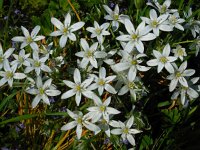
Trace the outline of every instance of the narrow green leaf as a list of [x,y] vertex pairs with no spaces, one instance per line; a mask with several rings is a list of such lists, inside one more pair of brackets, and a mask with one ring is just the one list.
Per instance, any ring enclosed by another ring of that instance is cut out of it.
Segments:
[[168,101],[164,101],[166,102],[161,102],[156,106],[161,107],[162,107],[170,105],[170,102]]
[[48,113],[45,113],[45,115],[50,116],[61,116],[59,115],[63,116],[67,116],[68,115],[67,112],[52,112]]
[[3,0],[0,0],[0,12],[2,10],[3,6]]
[[39,115],[35,114],[25,114],[27,115],[18,116],[4,121],[0,122],[0,125],[5,124],[12,122],[16,122],[28,119],[33,118]]
[[0,104],[0,112],[2,110],[5,105],[6,105],[9,100],[10,100],[15,96],[18,91],[16,92],[15,92],[10,95],[4,99],[2,101]]

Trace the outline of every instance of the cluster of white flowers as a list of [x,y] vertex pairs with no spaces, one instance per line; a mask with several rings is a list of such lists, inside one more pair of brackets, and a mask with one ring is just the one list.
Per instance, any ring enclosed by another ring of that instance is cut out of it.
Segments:
[[[21,28],[24,36],[17,36],[11,39],[15,42],[22,42],[19,49],[10,48],[4,52],[0,44],[0,47],[0,83],[0,87],[7,84],[13,88],[13,80],[21,79],[25,84],[26,92],[35,96],[32,102],[32,107],[35,108],[41,100],[46,104],[50,105],[49,97],[61,95],[61,99],[68,99],[75,96],[75,101],[77,106],[82,105],[83,96],[91,101],[92,106],[86,108],[89,112],[84,115],[81,111],[71,111],[67,108],[67,113],[75,120],[62,126],[61,130],[69,130],[75,127],[78,139],[81,138],[82,130],[83,126],[97,134],[103,129],[109,138],[110,134],[121,135],[123,140],[128,140],[130,144],[135,145],[135,141],[133,135],[142,132],[133,128],[134,122],[134,117],[132,116],[124,123],[120,121],[111,120],[113,116],[119,114],[120,111],[110,106],[112,97],[103,100],[102,95],[108,94],[110,95],[117,94],[120,96],[130,92],[130,97],[136,101],[143,95],[147,93],[146,87],[143,85],[141,73],[145,72],[157,66],[157,73],[162,72],[164,67],[169,74],[165,79],[170,80],[169,87],[169,91],[173,93],[171,99],[179,99],[184,106],[188,101],[199,97],[198,90],[192,86],[199,80],[199,77],[190,79],[188,78],[196,73],[194,69],[187,69],[187,62],[185,58],[187,54],[185,49],[181,45],[171,46],[175,43],[167,43],[159,49],[155,50],[152,49],[154,58],[145,62],[150,56],[144,53],[147,48],[148,42],[158,38],[163,32],[172,32],[176,28],[182,32],[190,26],[195,28],[190,28],[194,37],[199,33],[198,20],[193,27],[194,21],[190,19],[186,26],[182,26],[185,20],[179,16],[178,10],[170,9],[171,0],[166,0],[162,5],[156,1],[147,4],[156,8],[149,11],[150,18],[146,17],[141,17],[142,22],[135,28],[129,16],[119,14],[119,8],[117,4],[113,12],[107,5],[102,6],[108,14],[104,18],[109,21],[101,25],[94,21],[94,27],[88,27],[85,29],[91,33],[91,40],[76,37],[75,32],[83,27],[86,23],[82,22],[78,22],[71,25],[71,16],[69,13],[65,16],[64,23],[53,17],[51,19],[52,24],[58,29],[49,35],[55,37],[60,36],[59,43],[60,49],[66,46],[68,38],[72,41],[76,41],[80,40],[80,51],[75,53],[75,56],[82,59],[77,61],[77,66],[74,71],[73,78],[74,82],[67,80],[63,80],[64,84],[71,89],[62,93],[57,88],[51,77],[52,72],[56,70],[49,65],[50,59],[54,59],[60,62],[57,67],[60,67],[63,62],[63,56],[53,57],[52,42],[47,46],[43,44],[44,36],[38,34],[41,26],[36,26],[31,33],[23,26]],[[107,50],[108,44],[105,39],[110,35],[109,30],[113,30],[116,35],[116,42],[120,42],[121,46],[114,50]],[[199,36],[195,46],[198,52],[200,47]],[[128,33],[119,32],[120,36],[117,32],[118,29],[123,29],[123,26]],[[191,17],[191,9],[188,14],[184,13],[186,18]],[[122,58],[116,61],[113,57]],[[109,70],[109,74],[105,72]],[[86,75],[82,75],[83,71]],[[8,59],[12,58],[15,60]]]

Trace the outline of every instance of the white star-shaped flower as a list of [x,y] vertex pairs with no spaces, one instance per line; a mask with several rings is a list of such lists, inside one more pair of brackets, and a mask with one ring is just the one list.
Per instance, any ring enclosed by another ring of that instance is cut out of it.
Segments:
[[26,78],[26,75],[23,73],[15,73],[16,69],[17,68],[11,67],[10,66],[10,65],[7,59],[5,59],[4,64],[4,70],[6,71],[0,71],[0,75],[2,78],[0,80],[0,87],[6,83],[7,81],[9,85],[11,88],[13,84],[13,80],[16,79],[22,79]]
[[33,95],[36,95],[32,102],[32,108],[35,108],[38,104],[40,101],[41,100],[48,105],[50,105],[50,102],[48,96],[56,96],[61,94],[62,93],[58,90],[56,90],[55,86],[52,85],[52,79],[49,79],[44,82],[44,84],[43,84],[41,76],[38,76],[36,82],[36,87],[32,87],[27,89],[26,92]]
[[85,97],[92,99],[94,99],[98,98],[95,93],[94,93],[87,89],[88,86],[92,83],[93,79],[93,78],[86,79],[85,81],[81,82],[81,76],[80,71],[76,68],[74,72],[74,81],[75,83],[72,82],[68,80],[63,80],[63,81],[68,87],[72,88],[72,89],[62,94],[61,99],[66,99],[75,95],[75,100],[78,107],[79,105],[82,97],[82,93]]
[[128,42],[126,46],[125,45],[125,50],[129,52],[131,52],[134,47],[136,47],[137,50],[141,53],[145,52],[144,51],[144,43],[143,45],[142,41],[148,41],[152,40],[156,38],[156,35],[152,33],[149,33],[150,29],[149,30],[145,27],[145,23],[144,21],[140,23],[136,30],[135,29],[133,25],[129,19],[125,19],[125,27],[128,33],[127,35],[121,35],[115,39],[118,39],[116,40]]
[[9,48],[9,49],[5,51],[5,54],[3,51],[1,43],[0,44],[0,71],[3,67],[6,60],[7,62],[7,60],[13,52],[15,49],[13,48]]
[[31,71],[35,70],[35,71],[38,77],[40,74],[41,70],[45,72],[51,72],[51,69],[46,65],[45,64],[46,60],[47,62],[48,56],[43,57],[39,58],[39,55],[37,51],[34,51],[33,54],[33,59],[29,59],[29,61],[31,65],[32,66],[27,66],[24,72],[27,73],[31,72]]
[[80,21],[81,22],[78,22],[72,25],[70,25],[71,23],[71,15],[68,13],[65,17],[64,24],[57,19],[53,17],[51,19],[51,23],[59,29],[60,30],[55,31],[50,34],[50,36],[61,36],[60,41],[59,39],[59,44],[61,48],[65,47],[66,43],[68,38],[73,41],[76,41],[76,37],[74,33],[73,32],[78,30],[83,27],[85,23]]
[[112,134],[117,135],[121,135],[121,137],[124,141],[127,140],[128,140],[131,145],[135,146],[135,140],[133,136],[134,135],[139,133],[143,131],[141,131],[136,129],[133,129],[131,128],[134,122],[134,117],[132,117],[134,116],[130,117],[126,124],[120,121],[116,122],[118,121],[111,121],[110,124],[111,126],[116,127],[118,128],[116,129],[112,129],[111,132]]
[[68,114],[72,119],[73,117],[74,121],[70,122],[65,125],[64,124],[61,128],[61,130],[66,131],[71,129],[75,127],[76,127],[76,132],[78,140],[79,139],[81,138],[82,130],[83,127],[85,127],[89,130],[95,132],[93,133],[97,134],[99,133],[101,129],[96,125],[88,121],[87,113],[86,115],[83,115],[83,113],[79,111],[73,112],[68,109],[67,110]]
[[161,72],[164,67],[165,67],[166,70],[170,73],[174,73],[174,69],[172,65],[170,64],[173,62],[177,59],[177,57],[171,56],[169,56],[170,52],[170,48],[171,49],[169,44],[167,44],[164,48],[162,54],[158,51],[154,50],[153,51],[153,55],[157,58],[155,59],[149,60],[147,63],[147,65],[152,66],[158,66],[157,69],[158,74],[160,72]]
[[126,15],[121,14],[120,16],[119,12],[119,8],[117,4],[116,4],[113,12],[107,5],[103,5],[104,8],[108,14],[108,15],[105,16],[104,19],[112,21],[112,27],[115,32],[119,27],[119,22],[124,23],[125,18],[128,19],[130,18]]
[[116,77],[115,75],[106,77],[106,69],[103,67],[102,66],[99,70],[99,77],[97,77],[97,76],[93,74],[94,75],[90,75],[94,78],[95,83],[91,84],[88,88],[88,89],[93,90],[98,88],[98,92],[100,96],[101,94],[102,96],[104,89],[110,93],[115,94],[117,93],[115,89],[110,85],[110,81],[111,83]]
[[121,112],[116,109],[108,106],[109,105],[111,101],[111,97],[109,97],[103,102],[99,99],[94,100],[94,101],[97,106],[93,106],[86,109],[89,111],[88,116],[91,120],[92,118],[92,123],[94,123],[100,120],[101,119],[105,119],[108,123],[109,119],[109,115],[113,115],[118,114]]
[[32,30],[31,35],[29,32],[25,27],[21,26],[22,31],[24,35],[25,36],[17,36],[12,38],[12,41],[18,42],[22,42],[21,47],[20,45],[20,49],[22,49],[27,46],[30,45],[33,50],[39,50],[39,48],[36,42],[41,40],[45,38],[46,37],[41,35],[37,36],[37,35],[40,29],[40,26],[37,26]]
[[168,24],[164,24],[163,22],[167,20],[168,16],[168,14],[166,14],[160,15],[158,18],[156,11],[153,9],[151,9],[150,12],[150,19],[146,17],[142,17],[140,18],[148,24],[147,27],[148,28],[151,30],[149,31],[153,30],[153,33],[157,36],[159,36],[159,30],[164,31],[168,31],[168,32],[173,30],[173,27]]
[[91,36],[91,38],[97,37],[97,39],[100,45],[102,45],[104,41],[104,37],[103,36],[109,35],[111,34],[107,31],[105,30],[109,27],[109,23],[104,23],[100,26],[95,20],[94,23],[94,27],[87,27],[86,30],[92,33]]
[[97,50],[98,44],[97,42],[96,42],[89,47],[89,46],[86,40],[85,39],[81,39],[81,47],[82,47],[84,51],[79,52],[78,51],[75,55],[79,57],[82,57],[83,58],[80,64],[81,68],[86,68],[89,62],[90,62],[90,63],[93,67],[98,68],[97,60],[95,59],[101,58],[105,58],[107,55],[107,53],[103,51],[99,51]]
[[174,90],[176,88],[178,81],[182,86],[187,87],[188,87],[188,84],[186,79],[185,78],[185,77],[189,77],[193,75],[195,72],[195,70],[193,69],[186,69],[187,67],[187,61],[186,61],[182,63],[179,68],[178,68],[176,64],[174,64],[175,71],[173,72],[175,73],[173,73],[167,77],[167,79],[172,81],[170,83],[169,90],[170,92]]

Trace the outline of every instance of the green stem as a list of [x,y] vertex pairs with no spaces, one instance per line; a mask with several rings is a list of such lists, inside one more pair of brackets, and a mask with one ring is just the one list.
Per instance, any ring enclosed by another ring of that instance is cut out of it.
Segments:
[[173,46],[176,45],[180,44],[191,43],[195,42],[195,40],[186,40],[188,41],[183,41],[175,43],[173,43]]
[[136,21],[138,21],[139,15],[139,11],[141,10],[137,9],[136,17]]

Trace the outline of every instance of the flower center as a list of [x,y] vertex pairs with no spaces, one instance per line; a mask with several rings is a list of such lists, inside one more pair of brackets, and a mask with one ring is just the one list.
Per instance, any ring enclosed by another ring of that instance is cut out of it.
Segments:
[[102,119],[101,122],[103,124],[107,124],[107,121],[104,119]]
[[76,91],[79,91],[80,92],[82,88],[81,85],[77,85],[76,87]]
[[184,54],[182,47],[181,49],[180,47],[177,51],[178,56],[183,56]]
[[20,56],[18,56],[19,62],[22,63],[24,62],[24,58]]
[[113,16],[114,20],[118,20],[119,19],[119,15],[118,14],[114,14]]
[[77,123],[80,124],[82,124],[82,118],[80,117],[77,118]]
[[69,29],[65,27],[63,30],[63,33],[66,34],[67,34],[68,30]]
[[93,57],[93,52],[89,50],[88,50],[85,55],[87,58]]
[[172,15],[169,19],[172,24],[175,25],[177,21],[177,20],[176,16]]
[[137,64],[137,60],[132,60],[131,63],[132,65],[136,65]]
[[3,57],[1,55],[0,57],[0,63],[4,62],[3,61]]
[[34,61],[34,66],[36,67],[40,67],[41,66],[41,62],[37,61]]
[[13,77],[13,73],[10,71],[6,71],[6,77],[7,79],[11,79]]
[[97,27],[96,32],[99,36],[100,35],[102,31],[99,27],[98,29]]
[[155,28],[159,25],[158,24],[157,20],[153,20],[151,23],[151,25],[154,29]]
[[31,36],[28,36],[26,40],[27,40],[27,43],[29,43],[33,42],[33,40]]
[[167,58],[163,56],[164,57],[160,57],[160,62],[164,64],[169,60]]
[[105,82],[103,79],[99,79],[98,84],[102,86],[106,83]]
[[133,82],[129,82],[128,85],[129,90],[130,89],[134,89],[135,85]]
[[167,6],[165,4],[161,6],[161,11],[160,9],[161,14],[165,13],[167,10]]
[[103,106],[99,106],[101,107],[99,108],[101,112],[104,112],[106,108],[106,106],[102,105]]
[[44,94],[44,89],[43,88],[39,88],[39,94],[42,95]]
[[133,40],[135,40],[139,37],[138,36],[137,34],[132,34],[132,36],[131,36]]
[[129,128],[125,127],[123,130],[123,133],[128,134],[129,132]]
[[177,73],[176,71],[176,76],[177,78],[181,77],[182,74],[178,71]]

